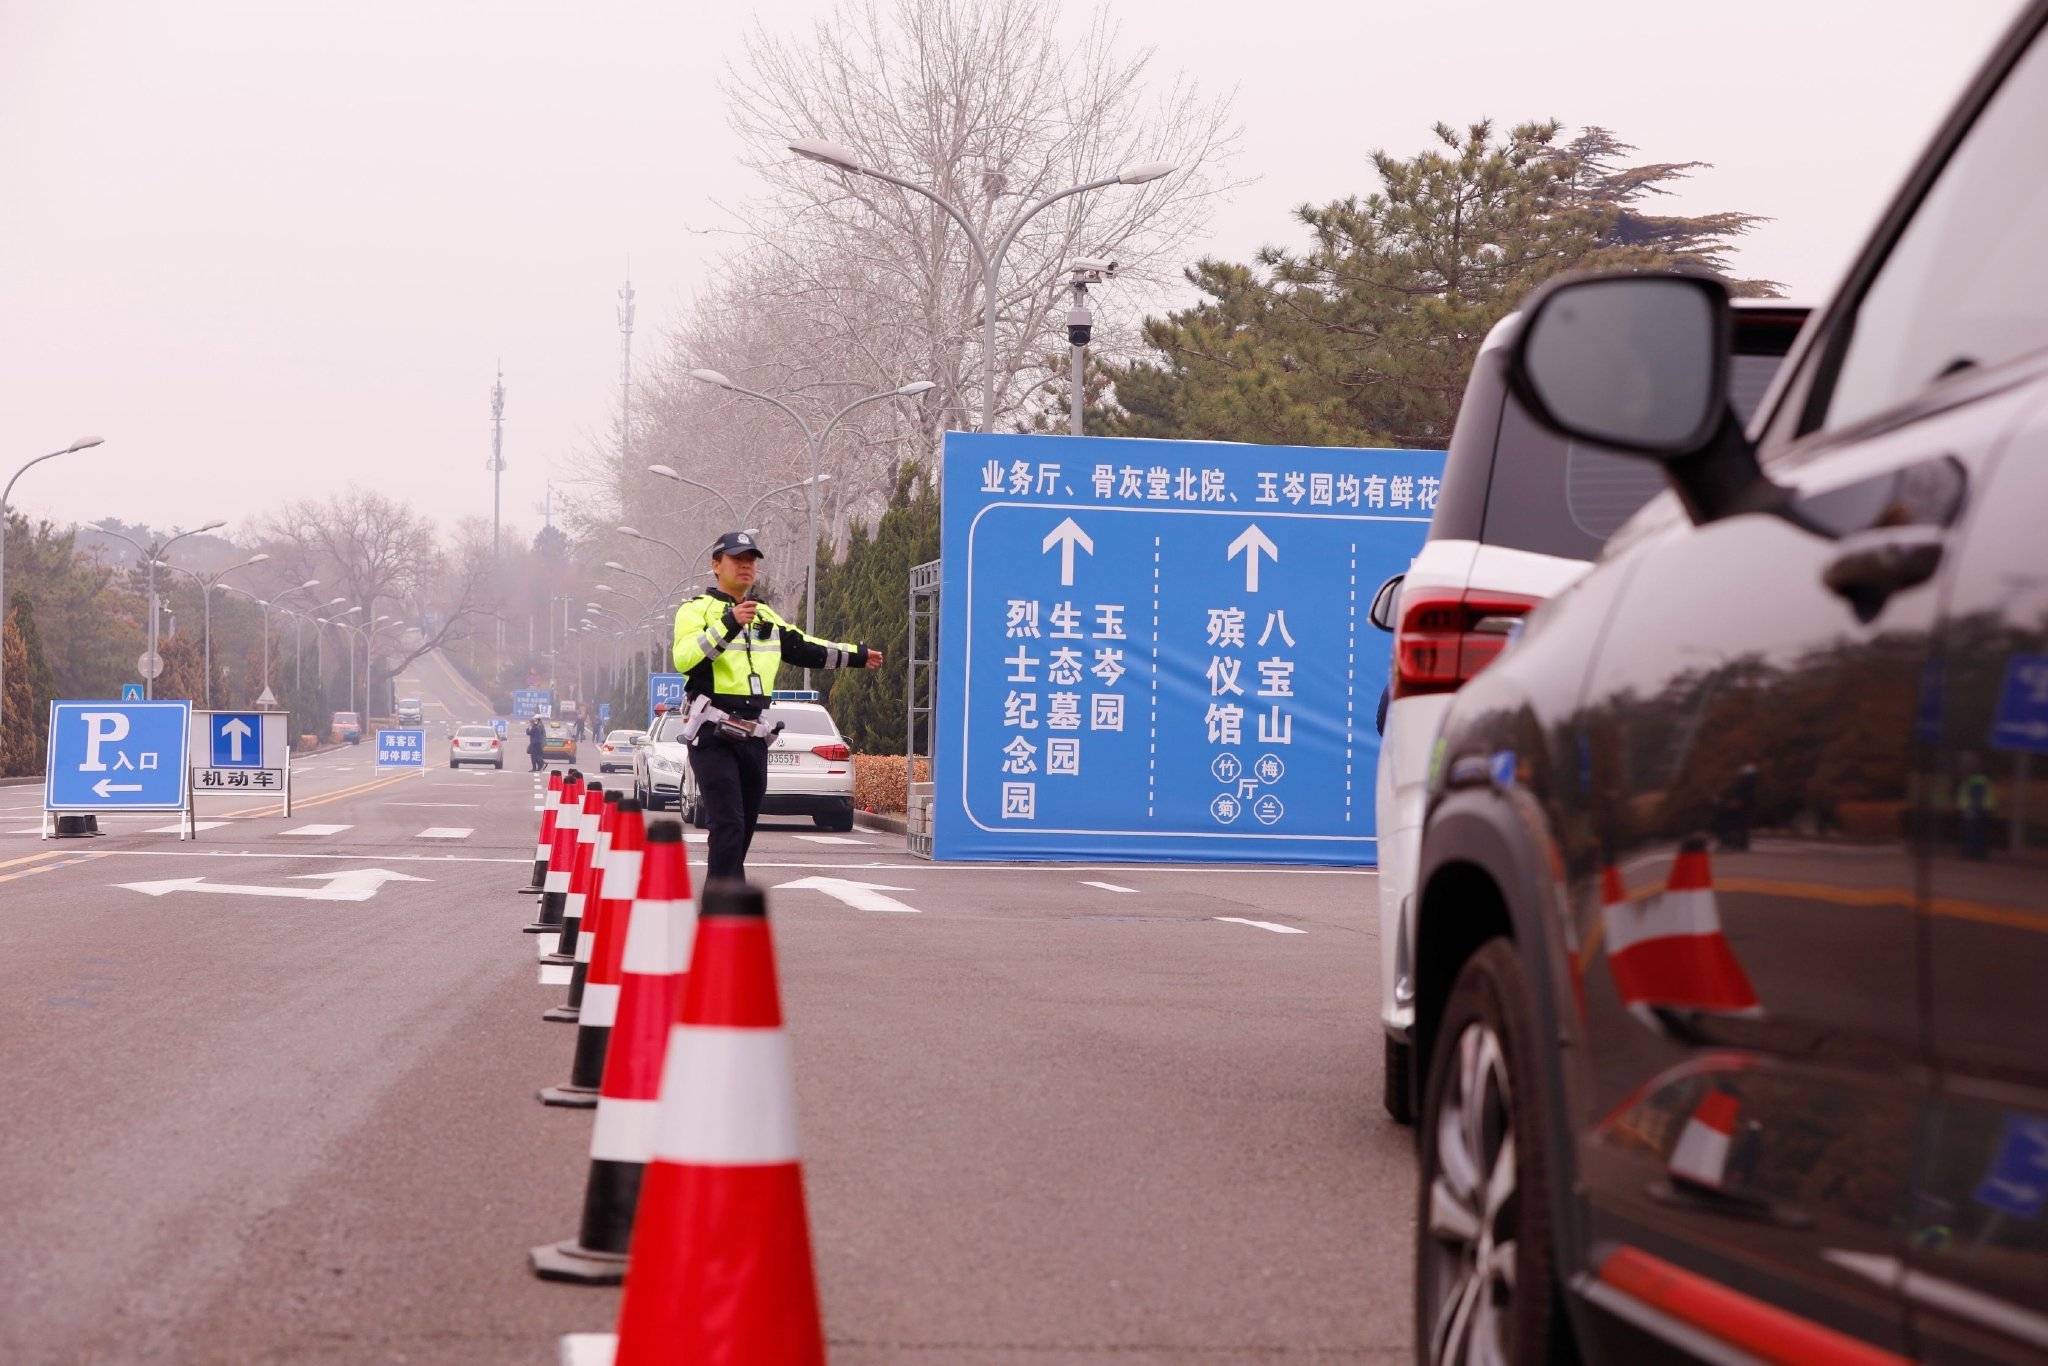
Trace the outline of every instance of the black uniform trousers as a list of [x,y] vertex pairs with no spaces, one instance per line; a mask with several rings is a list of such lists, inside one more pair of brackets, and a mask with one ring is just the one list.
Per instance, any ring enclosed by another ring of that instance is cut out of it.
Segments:
[[708,832],[707,880],[745,877],[745,862],[766,789],[768,741],[758,738],[739,740],[713,734],[704,737],[688,751]]

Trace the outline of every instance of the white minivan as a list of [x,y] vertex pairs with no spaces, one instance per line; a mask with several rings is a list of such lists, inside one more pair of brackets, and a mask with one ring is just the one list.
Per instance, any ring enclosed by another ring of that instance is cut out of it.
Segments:
[[[1380,1017],[1384,1035],[1383,1105],[1398,1122],[1411,1122],[1415,1106],[1412,1077],[1414,882],[1430,765],[1441,720],[1456,690],[1500,654],[1530,610],[1567,589],[1588,570],[1609,536],[1668,483],[1659,464],[1567,441],[1538,426],[1507,387],[1504,361],[1521,319],[1513,313],[1492,328],[1475,360],[1448,448],[1443,484],[1426,543],[1405,574],[1381,586],[1370,611],[1374,625],[1394,633],[1392,674],[1376,779],[1379,874]],[[1775,301],[1755,301],[1736,307],[1730,400],[1743,423],[1754,413],[1809,310]]]

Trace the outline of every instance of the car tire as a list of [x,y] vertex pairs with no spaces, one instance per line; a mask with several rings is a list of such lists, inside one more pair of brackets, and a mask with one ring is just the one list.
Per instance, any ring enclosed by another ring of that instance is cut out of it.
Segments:
[[[1576,1360],[1560,1300],[1551,1227],[1549,1157],[1544,1146],[1546,1106],[1527,987],[1514,943],[1495,938],[1473,955],[1461,969],[1440,1023],[1419,1128],[1421,1155],[1416,1243],[1415,1328],[1418,1361],[1433,1363],[1493,1358],[1512,1363],[1566,1363]],[[1480,1333],[1494,1340],[1481,1346]]]
[[455,761],[451,760],[448,765],[451,770],[459,769],[459,764]]
[[503,771],[504,765],[502,758],[493,766],[499,771]]
[[[687,818],[690,825],[700,831],[708,829],[708,821],[701,795],[692,799],[689,804]],[[679,806],[681,800],[679,796]]]
[[817,813],[813,815],[814,825],[819,829],[832,832],[845,833],[854,829],[854,813],[850,802],[841,808],[827,813]]
[[1384,1109],[1397,1125],[1412,1126],[1415,1122],[1412,1092],[1413,1045],[1383,1035],[1383,1086],[1382,1101]]

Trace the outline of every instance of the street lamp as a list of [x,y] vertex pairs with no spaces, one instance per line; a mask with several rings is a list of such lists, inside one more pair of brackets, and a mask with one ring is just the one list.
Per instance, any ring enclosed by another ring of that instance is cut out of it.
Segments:
[[[912,381],[893,389],[860,398],[842,408],[816,434],[798,412],[780,399],[742,387],[721,372],[710,369],[697,369],[690,372],[691,377],[705,383],[772,404],[794,421],[803,433],[809,448],[811,471],[807,496],[809,561],[806,572],[806,591],[803,629],[807,636],[814,632],[815,580],[818,552],[818,486],[828,478],[820,473],[823,445],[840,421],[862,405],[893,397],[915,398],[937,387],[929,380]],[[805,687],[810,686],[810,671],[805,669]],[[667,467],[652,467],[658,474]]]
[[862,164],[857,153],[841,145],[824,140],[800,139],[786,145],[796,154],[854,175],[864,175],[921,195],[947,213],[965,232],[983,271],[984,384],[980,431],[991,429],[995,399],[997,300],[998,276],[1004,258],[1024,225],[1048,206],[1072,195],[1113,185],[1137,185],[1156,180],[1178,169],[1174,163],[1152,162],[1126,167],[1116,174],[1062,189],[1032,204],[1011,221],[992,254],[967,216],[934,190]]
[[[225,521],[216,521],[188,531],[180,533],[162,542],[153,549],[146,548],[124,534],[112,531],[97,524],[86,524],[86,529],[96,534],[113,536],[135,547],[147,562],[149,609],[149,626],[147,634],[147,654],[152,657],[157,655],[159,609],[155,584],[157,568],[160,562],[169,567],[161,558],[176,541],[189,536],[216,530],[225,525]],[[144,677],[145,699],[154,699],[154,677]]]
[[[206,677],[204,692],[204,706],[210,710],[212,706],[212,678],[210,644],[210,613],[211,591],[225,575],[245,567],[264,562],[270,558],[267,553],[260,553],[246,560],[227,567],[209,576],[166,563],[164,567],[193,579],[201,588],[203,604],[203,667]],[[267,650],[267,616],[266,612],[266,654]]]
[[649,464],[646,469],[657,475],[711,493],[722,501],[735,520],[740,520],[735,506],[727,495],[715,487],[684,476],[666,464]]
[[[6,509],[15,482],[32,466],[47,460],[102,444],[102,438],[95,436],[79,438],[66,447],[31,459],[17,468],[0,494],[0,623],[4,623],[7,607],[4,588],[4,545],[6,525]],[[4,733],[5,688],[4,683],[4,649],[0,649],[0,733]]]

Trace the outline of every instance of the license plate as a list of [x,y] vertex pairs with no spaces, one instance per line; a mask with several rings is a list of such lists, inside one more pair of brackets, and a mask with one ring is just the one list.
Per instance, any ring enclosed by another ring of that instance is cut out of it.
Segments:
[[795,766],[799,761],[799,755],[794,752],[776,751],[770,751],[768,758],[770,765],[779,766]]

